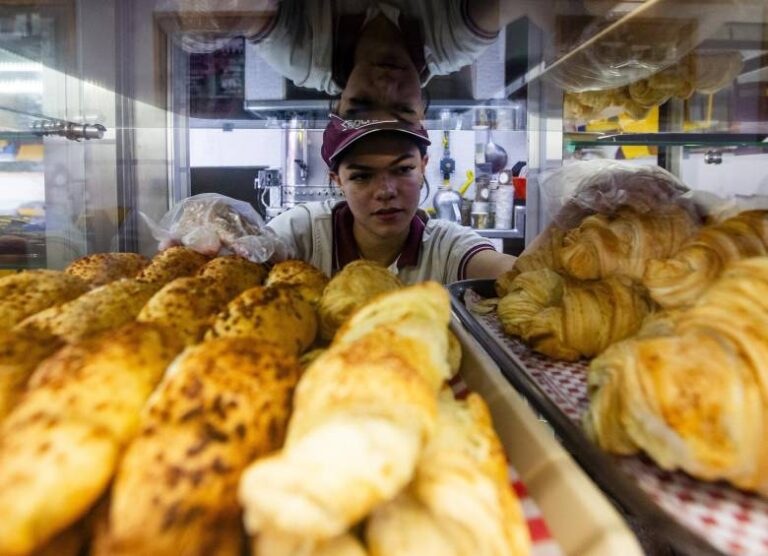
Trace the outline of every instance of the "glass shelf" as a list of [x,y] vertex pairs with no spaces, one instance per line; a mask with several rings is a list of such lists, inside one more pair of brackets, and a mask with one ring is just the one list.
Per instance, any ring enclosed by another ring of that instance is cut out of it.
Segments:
[[583,132],[564,133],[564,143],[582,146],[636,145],[641,146],[685,146],[689,147],[706,146],[756,146],[768,148],[768,133],[664,133],[629,133],[607,134]]

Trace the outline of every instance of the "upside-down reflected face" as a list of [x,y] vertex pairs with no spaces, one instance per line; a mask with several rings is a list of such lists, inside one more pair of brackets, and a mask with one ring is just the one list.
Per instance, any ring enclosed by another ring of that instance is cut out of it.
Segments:
[[367,237],[384,241],[406,238],[411,221],[418,207],[428,156],[422,157],[418,146],[403,133],[382,131],[372,134],[357,141],[343,154],[337,171],[330,174],[332,178],[342,190],[354,218],[356,231],[364,233]]

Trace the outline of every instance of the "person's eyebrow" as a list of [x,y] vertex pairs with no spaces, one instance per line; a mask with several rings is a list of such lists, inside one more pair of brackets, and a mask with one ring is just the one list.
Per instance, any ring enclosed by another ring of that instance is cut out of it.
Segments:
[[[346,168],[347,170],[364,171],[370,171],[375,169],[369,166],[358,164],[349,164]],[[389,167],[394,166],[407,159],[414,158],[415,155],[412,153],[404,153],[397,158],[389,164]]]

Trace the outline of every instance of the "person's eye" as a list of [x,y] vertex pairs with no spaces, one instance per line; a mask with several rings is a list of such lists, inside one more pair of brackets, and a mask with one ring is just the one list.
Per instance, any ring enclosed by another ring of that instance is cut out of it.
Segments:
[[405,114],[412,115],[416,113],[411,107],[407,106],[400,106],[399,108],[398,106],[398,111]]
[[362,183],[367,181],[370,179],[370,175],[365,173],[355,173],[357,174],[352,174],[349,176],[349,180],[358,183]]
[[400,175],[409,175],[415,170],[415,166],[411,165],[406,165],[404,166],[399,166],[396,170],[396,172]]

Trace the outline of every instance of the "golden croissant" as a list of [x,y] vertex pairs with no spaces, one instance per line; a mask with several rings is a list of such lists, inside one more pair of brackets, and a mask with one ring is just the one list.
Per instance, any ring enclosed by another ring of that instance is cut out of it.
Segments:
[[345,322],[354,311],[381,293],[389,292],[402,287],[402,282],[384,266],[368,260],[360,259],[349,264],[333,277],[325,288],[318,303],[318,310],[321,336],[326,340],[332,340],[339,326]]
[[562,271],[559,253],[566,235],[566,231],[552,224],[546,228],[516,260],[513,269],[501,275],[495,282],[496,293],[501,297],[507,294],[511,284],[518,275],[525,272],[547,268],[557,272]]
[[412,478],[421,450],[434,428],[437,415],[437,392],[449,373],[447,327],[450,316],[449,298],[444,288],[435,283],[428,282],[383,295],[361,309],[342,327],[330,348],[309,366],[297,388],[285,447],[277,454],[255,462],[242,476],[238,495],[244,508],[246,529],[253,535],[269,530],[319,543],[341,535],[379,504],[394,497]]
[[183,346],[172,333],[154,325],[132,323],[100,337],[67,346],[40,365],[30,379],[25,396],[0,425],[0,554],[9,555],[27,554],[73,523],[95,503],[109,484],[122,449],[138,430],[140,410],[170,362]]
[[46,270],[31,270],[10,275],[0,278],[0,330],[9,330],[18,324],[26,318],[46,309],[62,304],[79,296],[88,290],[88,284],[79,278],[60,271]]
[[488,556],[521,556],[530,553],[530,542],[523,512],[509,485],[506,461],[501,444],[493,429],[488,408],[479,396],[471,393],[465,402],[455,401],[449,390],[440,396],[437,424],[434,433],[421,455],[413,482],[398,497],[376,509],[368,521],[366,537],[371,556],[444,556],[461,555]]
[[[118,470],[111,496],[108,542],[112,556],[134,554],[204,556],[210,553],[240,555],[240,513],[236,497],[236,486],[241,472],[251,460],[281,447],[288,419],[292,393],[301,372],[295,357],[274,345],[245,338],[219,338],[189,348],[176,360],[144,411],[141,432],[129,446]],[[222,535],[232,535],[233,552],[222,552]]]
[[768,256],[734,262],[695,305],[670,317],[669,335],[640,337],[616,344],[592,362],[589,373],[590,407],[584,419],[586,430],[599,446],[611,452],[630,454],[643,450],[664,469],[681,469],[698,478],[710,481],[725,480],[740,488],[768,495],[768,454],[765,450],[765,424],[768,418],[768,335]]
[[611,344],[635,333],[652,307],[643,290],[626,277],[616,276],[596,281],[581,281],[564,277],[548,269],[542,269],[521,274],[512,283],[508,294],[500,300],[497,308],[498,316],[506,333],[519,336],[536,351],[557,359],[570,360],[595,356]]
[[648,260],[669,257],[697,230],[697,224],[687,211],[672,204],[660,212],[641,214],[629,209],[623,209],[613,216],[596,214],[585,218],[578,227],[571,230],[565,235],[559,254],[562,267],[568,275],[584,280],[602,278],[616,274],[628,276],[638,280],[642,278]]
[[693,304],[720,274],[727,263],[744,258],[768,254],[768,210],[746,211],[719,223],[703,227],[693,236],[671,257],[649,261],[642,281],[655,302],[665,308],[685,307]]

